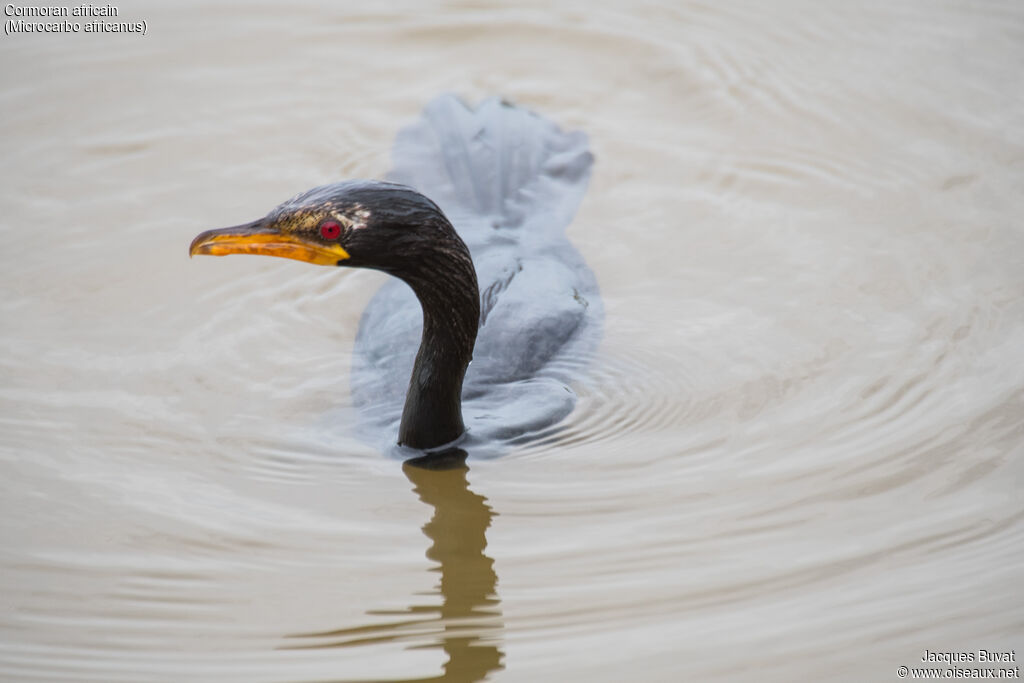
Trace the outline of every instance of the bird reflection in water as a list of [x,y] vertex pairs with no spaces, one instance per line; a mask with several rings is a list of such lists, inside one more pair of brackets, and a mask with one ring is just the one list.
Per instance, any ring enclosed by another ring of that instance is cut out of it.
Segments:
[[497,579],[491,558],[485,554],[487,530],[494,514],[484,497],[470,490],[467,478],[466,452],[459,449],[451,449],[407,461],[402,468],[421,500],[434,508],[434,515],[421,529],[433,543],[425,555],[441,565],[430,570],[440,572],[440,605],[412,605],[404,611],[369,611],[369,615],[413,617],[399,621],[293,636],[318,640],[315,644],[292,644],[287,649],[352,647],[384,642],[410,640],[422,641],[425,633],[436,639],[427,645],[416,643],[413,648],[442,648],[449,657],[440,676],[406,680],[410,683],[422,681],[471,682],[484,680],[489,673],[503,669],[500,636],[503,627],[496,588]]

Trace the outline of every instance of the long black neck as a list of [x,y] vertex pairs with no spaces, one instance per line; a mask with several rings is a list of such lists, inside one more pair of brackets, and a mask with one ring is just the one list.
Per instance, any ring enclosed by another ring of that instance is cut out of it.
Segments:
[[466,369],[471,359],[479,324],[479,293],[475,271],[468,249],[452,229],[452,239],[436,244],[410,268],[406,268],[398,275],[412,287],[421,304],[423,315],[423,328],[421,341],[410,380],[399,432],[399,444],[422,449],[437,447],[453,441],[465,432],[461,409],[462,385]]

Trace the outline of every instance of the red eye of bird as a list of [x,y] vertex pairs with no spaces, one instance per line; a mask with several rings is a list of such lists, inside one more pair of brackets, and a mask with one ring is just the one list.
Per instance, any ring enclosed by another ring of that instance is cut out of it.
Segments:
[[330,240],[338,239],[341,231],[341,227],[339,223],[332,221],[328,221],[321,224],[320,229],[321,236],[325,239]]

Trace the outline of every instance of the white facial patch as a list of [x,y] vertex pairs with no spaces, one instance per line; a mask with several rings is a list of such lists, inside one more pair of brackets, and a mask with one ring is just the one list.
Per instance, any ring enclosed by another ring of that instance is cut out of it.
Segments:
[[371,217],[371,212],[361,205],[354,205],[349,211],[344,213],[338,212],[332,212],[333,218],[346,228],[352,230],[362,229],[367,227],[369,218]]
[[358,204],[353,207],[351,214],[354,218],[353,229],[358,229],[366,227],[371,216],[371,212],[363,206]]

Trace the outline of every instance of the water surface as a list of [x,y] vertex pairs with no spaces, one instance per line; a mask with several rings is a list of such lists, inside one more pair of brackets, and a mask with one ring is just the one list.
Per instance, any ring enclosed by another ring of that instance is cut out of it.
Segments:
[[[928,650],[1024,649],[1024,227],[1024,8],[1014,2],[792,2],[768,3],[422,4],[172,4],[121,8],[123,20],[146,19],[148,35],[19,35],[0,38],[2,288],[0,310],[0,678],[21,681],[78,681],[573,680],[889,680]],[[395,133],[442,90],[474,100],[499,93],[589,136],[597,160],[589,192],[568,234],[597,276],[606,308],[605,335],[592,371],[574,386],[582,399],[557,436],[448,473],[409,470],[357,439],[348,382],[358,316],[384,276],[260,258],[187,259],[186,245],[199,230],[251,220],[302,189],[344,178],[382,176]]]

